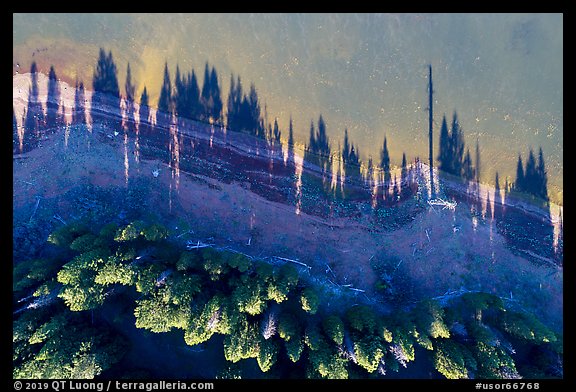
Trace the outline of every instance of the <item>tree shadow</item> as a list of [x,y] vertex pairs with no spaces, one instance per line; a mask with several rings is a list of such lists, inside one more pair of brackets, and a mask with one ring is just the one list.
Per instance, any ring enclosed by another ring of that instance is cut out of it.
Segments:
[[64,125],[64,118],[59,109],[60,105],[61,94],[59,82],[53,65],[51,67],[49,73],[46,108],[46,133],[54,133]]
[[290,116],[289,125],[289,131],[287,143],[287,157],[285,161],[285,165],[288,166],[294,165],[294,144],[293,123],[292,116]]
[[140,99],[138,117],[139,115],[138,127],[138,131],[140,138],[140,140],[145,141],[151,136],[151,122],[149,104],[149,98],[146,86],[144,86]]
[[546,203],[549,199],[547,185],[547,175],[542,148],[540,146],[537,165],[532,148],[529,151],[529,156],[525,167],[522,166],[522,159],[521,154],[519,154],[517,166],[516,179],[513,187],[513,191],[530,195]]
[[13,108],[13,154],[17,153],[17,152],[19,148],[19,143],[18,126],[15,114],[14,105]]
[[20,143],[20,153],[27,152],[37,147],[43,130],[45,125],[45,119],[42,104],[39,100],[38,71],[36,62],[32,62],[30,71],[31,75],[31,84],[29,91],[27,106],[24,116],[24,126],[22,138],[22,143]]
[[210,72],[208,61],[205,65],[204,80],[201,95],[201,102],[203,109],[203,111],[199,119],[202,121],[212,124],[221,124],[222,118],[222,109],[223,107],[216,69],[213,66]]
[[123,127],[128,136],[132,136],[136,134],[135,116],[134,109],[135,91],[135,87],[132,81],[132,75],[130,65],[128,61],[127,68],[127,74],[125,84],[125,111]]
[[87,125],[86,107],[85,104],[86,101],[85,96],[85,91],[83,82],[76,80],[75,87],[74,107],[72,111],[72,123],[79,125]]
[[[500,180],[497,172],[495,179],[494,217],[497,226],[498,232],[503,235],[509,246],[514,252],[539,264],[563,265],[563,225],[560,207],[556,227],[553,221],[547,188],[547,173],[542,149],[540,149],[537,163],[531,148],[525,165],[523,165],[521,153],[518,158],[516,178],[513,184],[505,183],[503,193],[500,187]],[[537,207],[536,211],[527,211],[530,205]]]
[[90,117],[93,126],[99,125],[108,127],[112,131],[120,131],[122,125],[121,106],[120,107],[121,100],[117,75],[117,68],[110,50],[107,55],[102,47],[100,49],[97,64],[93,75],[92,86],[92,93]]
[[170,138],[169,129],[171,124],[173,111],[173,101],[171,80],[167,62],[165,63],[163,80],[158,101],[154,128],[151,137],[152,141],[155,141],[164,152],[167,152],[170,144]]
[[318,126],[316,130],[315,129],[313,121],[311,121],[310,134],[309,143],[305,146],[304,157],[305,164],[314,165],[309,169],[318,171],[321,174],[322,188],[327,194],[330,190],[331,182],[331,174],[332,163],[331,150],[326,130],[326,124],[321,114],[318,121]]
[[261,108],[257,92],[254,83],[251,84],[249,94],[244,95],[240,77],[235,80],[232,74],[227,106],[228,110],[227,117],[227,127],[228,129],[253,135],[263,139],[266,137],[266,132],[261,115]]
[[390,158],[387,143],[387,139],[385,136],[382,148],[380,152],[380,162],[382,190],[382,197],[377,199],[390,203],[394,199],[391,199],[390,187],[391,183]]
[[[341,158],[343,173],[340,175],[343,177],[342,184],[342,197],[345,199],[349,198],[353,192],[348,190],[359,183],[362,179],[361,172],[361,165],[358,148],[354,144],[349,142],[348,132],[345,128],[344,139],[341,154]],[[372,173],[366,176],[372,178]],[[372,172],[369,168],[368,172]]]
[[415,178],[414,174],[414,170],[413,166],[408,167],[407,162],[406,155],[403,151],[401,166],[400,197],[401,200],[405,200],[411,197],[416,193],[418,189],[418,185]]
[[[443,117],[440,134],[439,147],[439,153],[438,157],[439,163],[439,169],[447,173],[457,176],[462,176],[464,171],[464,143],[463,132],[459,123],[457,113],[454,112],[450,132],[448,129],[445,114]],[[470,165],[467,169],[472,170],[471,167],[471,161],[468,154],[467,154]],[[473,177],[473,172],[466,173],[469,177]]]

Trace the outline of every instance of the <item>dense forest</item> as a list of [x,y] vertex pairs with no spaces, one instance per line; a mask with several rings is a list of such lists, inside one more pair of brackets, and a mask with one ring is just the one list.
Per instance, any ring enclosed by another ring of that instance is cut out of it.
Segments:
[[[49,236],[45,258],[22,261],[14,267],[14,306],[13,357],[15,378],[93,378],[114,367],[129,348],[118,319],[110,322],[98,315],[110,301],[125,303],[129,312],[122,317],[134,319],[136,327],[155,333],[183,330],[185,344],[195,346],[222,334],[224,358],[231,363],[254,358],[261,371],[273,377],[356,378],[383,376],[420,359],[416,351],[430,357],[436,370],[445,378],[535,378],[556,377],[561,373],[562,339],[527,312],[511,308],[505,299],[482,292],[463,292],[423,301],[385,315],[369,303],[358,303],[333,312],[323,305],[331,294],[288,262],[272,264],[226,249],[186,247],[174,234],[158,223],[135,221],[127,225],[110,223],[98,228],[77,222],[62,226]],[[120,369],[117,374],[128,376],[133,369]],[[517,350],[530,360],[515,360]]]

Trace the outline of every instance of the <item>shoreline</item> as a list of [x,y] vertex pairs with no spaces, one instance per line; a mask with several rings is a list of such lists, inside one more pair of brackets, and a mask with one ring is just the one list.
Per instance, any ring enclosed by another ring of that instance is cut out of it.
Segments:
[[[22,129],[22,120],[25,107],[28,101],[28,87],[30,83],[30,73],[19,74],[13,75],[13,105],[19,130]],[[72,120],[72,111],[74,107],[74,87],[63,81],[59,81],[61,100],[59,104],[64,106],[66,123],[70,124]],[[208,137],[206,132],[191,132],[193,128],[210,128],[209,124],[187,119],[178,119],[189,126],[185,132],[178,130],[184,135],[188,134],[195,137],[199,137],[205,140],[211,139],[214,135],[214,129]],[[47,84],[48,76],[43,73],[38,73],[39,100],[43,105],[43,110],[46,111],[45,104],[47,97]],[[85,87],[85,108],[89,123],[91,123],[90,112],[93,92]],[[550,200],[550,207],[552,211],[551,216],[556,217],[563,206],[563,201],[560,203]],[[223,127],[219,127],[225,134],[229,134],[232,139],[239,140],[238,135],[242,138],[252,136],[233,131],[228,131]],[[535,211],[533,203],[517,199],[515,203],[528,211]],[[490,183],[479,182],[481,187],[493,196],[495,186]],[[117,116],[119,112],[116,108],[112,111],[104,107],[98,110],[103,114]],[[246,148],[242,148],[228,142],[225,135],[224,146],[246,152]],[[294,143],[295,151],[299,152],[300,156],[304,156],[304,145],[300,143]],[[401,173],[401,168],[394,165],[391,171],[392,178]],[[287,141],[284,134],[282,145],[279,149],[280,154],[285,153]],[[139,103],[133,102],[134,117],[138,118],[139,112]],[[169,131],[173,124],[151,124]],[[149,118],[156,118],[157,109],[149,107]],[[305,166],[313,170],[318,170],[309,162],[305,162]],[[366,171],[365,162],[363,162],[361,171]],[[285,157],[281,158],[275,157],[277,161],[285,160]],[[421,161],[420,164],[428,168],[427,164]],[[122,98],[119,105],[125,105]],[[331,158],[335,159],[337,155],[333,153]],[[266,140],[259,139],[264,145]]]

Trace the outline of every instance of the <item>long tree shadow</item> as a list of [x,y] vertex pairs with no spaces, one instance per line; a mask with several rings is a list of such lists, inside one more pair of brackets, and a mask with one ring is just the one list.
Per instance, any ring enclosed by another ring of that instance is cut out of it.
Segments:
[[[551,206],[549,200],[547,186],[547,174],[543,152],[540,147],[537,164],[531,147],[525,167],[523,166],[521,154],[519,155],[515,182],[510,186],[505,186],[506,207],[494,215],[502,217],[497,223],[498,231],[504,235],[508,243],[513,250],[518,251],[538,263],[546,262],[563,265],[563,242],[561,238],[563,229],[560,215],[556,231],[551,215]],[[540,213],[530,213],[525,211],[523,204],[533,205],[539,209]]]
[[353,200],[359,197],[357,191],[362,184],[361,163],[359,156],[359,152],[357,147],[354,143],[350,143],[347,129],[345,129],[342,149],[340,153],[341,157],[340,159],[342,172],[340,174],[340,191],[343,199],[348,200]]
[[444,172],[457,176],[462,176],[464,165],[464,143],[463,132],[459,123],[457,113],[454,111],[451,129],[450,132],[448,129],[445,116],[443,117],[440,135],[438,161],[439,159],[439,169]]
[[129,136],[135,136],[136,132],[136,126],[134,105],[135,97],[135,87],[132,80],[132,76],[130,64],[129,62],[127,65],[127,74],[125,84],[124,114],[123,119],[123,128],[128,135]]
[[53,65],[51,67],[49,73],[46,107],[46,133],[56,133],[64,124],[64,117],[62,113],[60,113],[60,104],[61,94],[59,82]]
[[170,75],[167,62],[166,61],[164,71],[163,82],[161,88],[157,107],[154,136],[157,140],[164,151],[168,151],[170,144],[170,134],[169,130],[171,125],[174,107],[173,92]]
[[76,80],[75,87],[74,107],[72,111],[72,123],[78,125],[87,125],[86,107],[85,103],[86,101],[85,94],[85,90],[83,82]]
[[37,147],[45,125],[45,119],[42,104],[39,100],[38,69],[37,68],[36,62],[32,62],[30,71],[31,75],[31,84],[29,91],[27,107],[24,116],[24,123],[22,139],[20,145],[20,153],[27,152]]
[[332,182],[332,162],[331,149],[326,131],[326,124],[321,114],[318,121],[318,126],[317,130],[311,120],[309,141],[304,150],[302,182],[302,207],[303,211],[325,216],[331,215],[331,207],[329,201],[329,196],[331,192]]
[[15,114],[14,105],[13,108],[13,154],[17,153],[17,152],[19,148],[19,144],[18,125]]
[[[452,197],[462,198],[470,204],[472,220],[484,219],[488,222],[495,221],[498,232],[504,236],[511,249],[537,262],[551,262],[555,264],[562,264],[563,251],[558,245],[558,229],[555,230],[551,216],[547,185],[547,175],[542,148],[539,148],[538,161],[531,148],[525,166],[520,154],[517,163],[516,178],[513,184],[506,184],[502,192],[499,174],[496,173],[493,197],[491,197],[491,189],[480,184],[481,166],[480,146],[477,140],[474,166],[469,149],[465,148],[462,129],[455,111],[450,131],[444,115],[441,128],[438,159],[439,167],[447,181],[464,182],[468,188],[465,196],[454,190],[449,191]],[[528,209],[537,208],[537,212],[526,211],[523,205],[527,205]]]
[[104,133],[119,132],[122,126],[121,103],[119,87],[117,75],[117,68],[110,50],[107,55],[102,47],[100,49],[98,59],[92,82],[92,94],[90,115],[91,121],[93,127],[105,127]]
[[[214,137],[215,125],[224,123],[218,78],[215,68],[205,67],[203,86],[201,92],[194,70],[184,75],[177,66],[173,85],[166,63],[155,120],[151,115],[149,97],[145,88],[140,98],[138,133],[149,147],[149,157],[159,158],[172,166],[182,163],[174,161],[175,154],[196,155],[217,165],[223,178],[249,178],[255,192],[270,195],[273,189],[289,189],[278,200],[296,200],[298,191],[303,211],[331,217],[344,201],[359,204],[372,201],[375,212],[390,209],[411,198],[418,190],[416,165],[409,165],[404,153],[400,172],[393,175],[388,140],[385,136],[378,163],[369,160],[364,172],[357,146],[349,140],[345,129],[343,148],[333,155],[324,119],[320,114],[316,128],[311,122],[309,142],[305,145],[303,161],[296,162],[292,120],[289,126],[286,153],[282,152],[281,132],[277,120],[270,124],[262,115],[259,97],[253,83],[247,94],[243,92],[240,78],[232,76],[227,105],[227,128],[221,132],[235,131],[229,142],[212,144],[212,138],[194,136],[192,130],[208,131]],[[480,149],[477,141],[475,163],[469,148],[465,146],[463,132],[455,111],[449,130],[445,115],[441,127],[438,159],[440,170],[469,184],[467,199],[488,220],[495,220],[499,229],[513,246],[562,263],[562,252],[557,245],[563,243],[561,236],[551,223],[547,190],[547,177],[542,149],[537,158],[531,149],[525,167],[520,156],[516,181],[502,190],[499,176],[495,180],[495,193],[488,195],[480,195]],[[111,52],[107,54],[101,49],[94,77],[91,116],[96,122],[114,127],[121,118],[116,67]],[[33,63],[30,96],[25,116],[23,143],[28,149],[40,134],[40,125],[44,123],[42,105],[38,103],[36,67]],[[134,134],[134,88],[129,64],[125,86],[124,127],[130,137]],[[49,78],[46,124],[58,121],[59,93],[55,71],[52,67]],[[506,208],[508,198],[517,198],[539,204],[549,212],[535,221],[517,208]],[[77,81],[74,108],[72,115],[74,124],[86,124],[84,85]],[[276,179],[293,172],[293,184],[284,187]],[[256,157],[244,157],[232,152],[232,147],[246,148]],[[18,128],[14,113],[13,148],[17,146]],[[203,121],[211,126],[196,125],[194,121]],[[245,139],[240,138],[241,133],[251,136]],[[235,169],[244,174],[231,173]],[[284,165],[279,157],[284,155]]]

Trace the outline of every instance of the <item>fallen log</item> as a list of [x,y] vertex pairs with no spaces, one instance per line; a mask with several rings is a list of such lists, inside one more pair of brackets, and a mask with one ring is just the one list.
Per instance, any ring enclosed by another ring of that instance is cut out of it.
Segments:
[[443,206],[443,210],[447,208],[451,210],[455,210],[457,203],[453,201],[448,201],[438,198],[437,199],[433,199],[428,201],[427,203],[431,206],[437,205],[439,206]]
[[31,222],[38,208],[40,201],[41,197],[37,196],[36,197],[37,201],[33,213],[30,218],[29,222]]
[[192,233],[194,232],[190,230],[189,230],[187,231],[186,231],[177,236],[176,238],[179,238],[187,234]]
[[212,247],[214,245],[208,244],[206,244],[198,240],[196,244],[194,246],[194,241],[190,240],[188,240],[186,244],[186,249],[188,250],[204,248],[208,247]]
[[53,217],[53,219],[55,219],[59,221],[65,225],[67,224],[58,214],[54,214]]
[[294,263],[301,265],[309,269],[313,268],[312,267],[304,263],[300,262],[296,260],[285,258],[277,256],[272,256],[274,257],[277,259],[278,259]]

